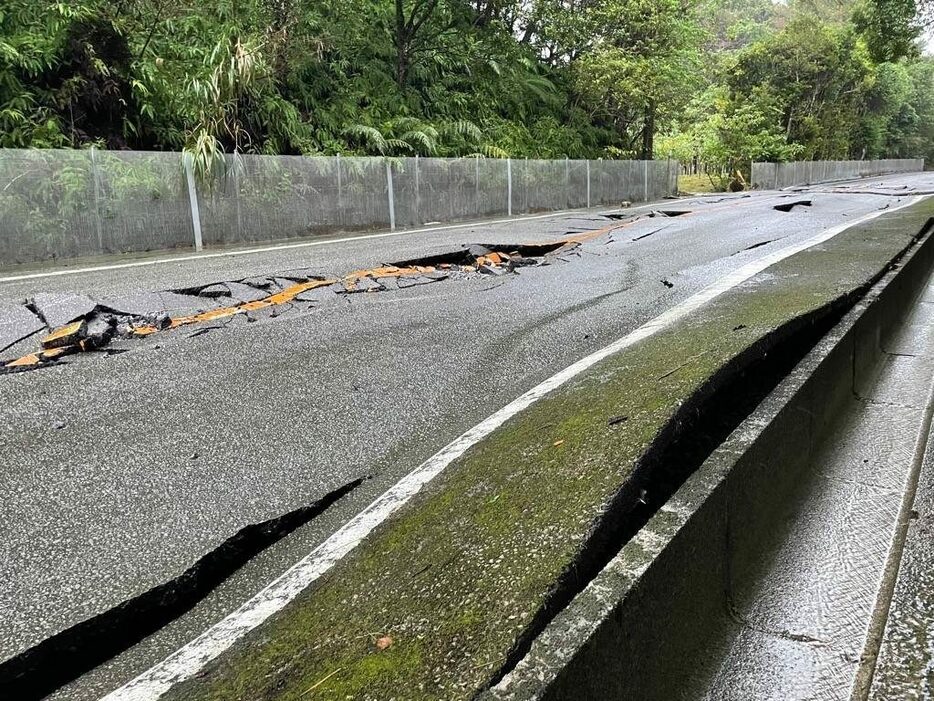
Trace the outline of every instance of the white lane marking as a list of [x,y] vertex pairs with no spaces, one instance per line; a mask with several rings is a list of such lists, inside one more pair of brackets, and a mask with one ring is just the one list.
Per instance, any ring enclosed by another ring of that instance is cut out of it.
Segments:
[[845,230],[920,201],[924,197],[916,197],[900,205],[871,213],[856,220],[824,231],[796,244],[792,244],[746,264],[659,315],[620,339],[578,361],[539,384],[463,434],[404,477],[307,555],[235,611],[174,653],[127,684],[104,697],[102,701],[155,701],[175,684],[193,677],[209,662],[231,647],[237,640],[281,610],[301,592],[359,544],[373,529],[398,510],[427,483],[470,448],[524,409],[602,360],[674,324],[713,299],[787,257],[829,240]]
[[[527,221],[565,216],[576,213],[591,213],[597,211],[614,211],[609,207],[591,209],[554,211],[546,214],[532,215],[482,221],[464,222],[456,224],[394,231],[372,234],[366,234],[287,244],[282,244],[238,250],[213,252],[169,257],[156,259],[78,268],[68,268],[50,271],[0,277],[0,283],[122,269],[224,257],[231,257],[284,250],[318,246],[346,242],[393,237],[414,234],[484,226],[506,223]],[[630,208],[634,211],[655,205],[651,203]]]

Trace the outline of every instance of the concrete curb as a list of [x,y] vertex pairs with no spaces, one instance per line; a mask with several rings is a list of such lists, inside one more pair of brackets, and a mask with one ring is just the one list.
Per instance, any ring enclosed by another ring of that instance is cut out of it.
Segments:
[[[772,516],[782,494],[796,482],[812,451],[840,407],[884,355],[882,345],[922,290],[934,264],[934,245],[929,221],[923,238],[893,269],[887,272],[708,459],[535,641],[529,652],[503,680],[480,697],[486,701],[496,700],[609,698],[676,699],[683,675],[674,671],[706,646],[709,623],[729,612],[727,584],[734,570],[773,523]],[[702,676],[715,670],[699,669],[693,673]]]

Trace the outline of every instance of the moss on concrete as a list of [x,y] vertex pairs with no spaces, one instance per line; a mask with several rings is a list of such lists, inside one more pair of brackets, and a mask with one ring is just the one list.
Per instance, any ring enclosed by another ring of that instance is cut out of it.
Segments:
[[[614,356],[515,417],[449,467],[405,508],[277,616],[213,664],[198,678],[173,688],[168,699],[283,699],[467,699],[487,683],[544,602],[557,579],[569,570],[603,512],[631,475],[639,459],[676,412],[724,364],[790,320],[820,308],[874,278],[908,242],[934,207],[924,204],[900,215],[897,223],[886,222],[854,228],[820,246],[789,258],[711,303],[693,317]],[[607,419],[623,415],[629,419],[611,426]],[[392,643],[380,650],[376,642],[389,636]]]

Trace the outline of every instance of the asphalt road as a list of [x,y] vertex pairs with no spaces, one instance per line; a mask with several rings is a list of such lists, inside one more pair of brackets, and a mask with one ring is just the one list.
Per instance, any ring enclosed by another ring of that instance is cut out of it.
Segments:
[[[621,336],[735,268],[783,246],[934,187],[934,173],[877,178],[848,188],[814,187],[812,192],[716,196],[661,203],[648,208],[690,211],[679,217],[648,217],[592,239],[552,265],[524,268],[517,273],[448,280],[375,294],[342,295],[315,305],[297,304],[275,312],[168,331],[122,344],[120,355],[75,355],[59,366],[0,376],[0,583],[0,661],[11,658],[56,633],[173,578],[240,529],[294,510],[363,475],[371,478],[309,524],[250,563],[188,616],[58,695],[63,698],[91,698],[122,683],[233,608],[440,447],[541,380]],[[73,274],[0,281],[0,304],[12,304],[41,292],[76,291],[101,300],[306,269],[329,275],[459,248],[462,244],[542,241],[618,223],[595,210],[485,226],[471,226],[229,256]],[[812,206],[779,213],[773,206],[798,199],[812,199]]]

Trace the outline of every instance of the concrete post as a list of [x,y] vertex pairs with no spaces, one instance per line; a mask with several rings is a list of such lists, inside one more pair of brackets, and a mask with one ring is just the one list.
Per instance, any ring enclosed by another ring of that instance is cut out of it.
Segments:
[[480,211],[480,179],[479,156],[478,153],[475,157],[475,212],[479,217]]
[[339,153],[336,156],[337,196],[338,208],[337,217],[339,225],[343,224],[344,217],[343,216],[342,189],[341,157]]
[[390,230],[395,230],[395,217],[394,202],[393,181],[391,163],[386,159],[385,163],[387,183],[387,189],[390,224]]
[[237,232],[238,240],[243,240],[242,221],[242,214],[240,197],[239,178],[239,157],[235,150],[230,159],[231,161],[231,166],[233,173],[233,186],[236,210]]
[[91,171],[94,189],[95,215],[95,220],[96,232],[98,243],[98,252],[103,254],[102,217],[100,207],[100,179],[96,156],[96,148],[92,146],[90,150]]
[[195,251],[203,251],[203,243],[199,209],[194,177],[193,173],[192,158],[190,154],[186,153],[183,156],[183,161],[186,177],[194,237]]
[[644,195],[644,200],[642,201],[649,202],[648,174],[648,160],[644,160],[643,163]]
[[591,208],[591,185],[590,162],[589,158],[586,162],[586,204],[587,208]]
[[570,185],[569,160],[567,156],[565,159],[565,180],[566,202],[566,209],[569,209],[571,201]]
[[415,222],[420,225],[422,223],[420,215],[420,182],[419,159],[418,153],[415,156]]
[[512,216],[512,177],[511,158],[507,158],[507,216]]

